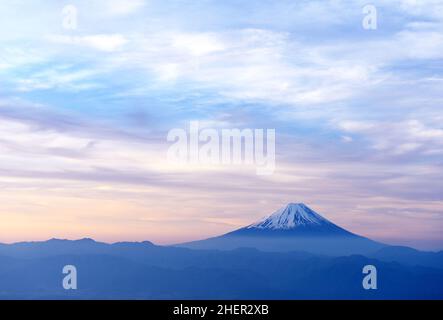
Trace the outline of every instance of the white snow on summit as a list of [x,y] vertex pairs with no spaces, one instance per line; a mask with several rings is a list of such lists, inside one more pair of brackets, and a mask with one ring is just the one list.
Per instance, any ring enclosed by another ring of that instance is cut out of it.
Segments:
[[331,224],[330,222],[315,212],[305,205],[301,203],[291,203],[275,212],[270,216],[259,221],[247,227],[249,229],[255,228],[262,229],[289,229],[296,228],[297,226],[318,225]]

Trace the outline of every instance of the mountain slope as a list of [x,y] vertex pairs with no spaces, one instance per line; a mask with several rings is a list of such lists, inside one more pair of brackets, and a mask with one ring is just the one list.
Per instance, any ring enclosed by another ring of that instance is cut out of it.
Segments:
[[287,252],[292,251],[304,251],[317,254],[336,256],[354,254],[369,254],[381,249],[385,245],[352,233],[336,225],[323,217],[302,203],[291,203],[277,211],[270,216],[248,226],[218,237],[182,244],[178,246],[196,249],[210,249],[229,250],[244,247],[250,247],[265,251]]

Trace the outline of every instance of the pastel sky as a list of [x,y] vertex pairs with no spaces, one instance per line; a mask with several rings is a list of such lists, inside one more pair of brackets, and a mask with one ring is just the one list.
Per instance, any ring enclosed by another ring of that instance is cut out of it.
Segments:
[[[434,250],[443,248],[443,0],[418,1],[410,0],[372,1],[378,11],[377,30],[365,30],[362,26],[364,1],[223,0],[161,0],[73,0],[69,2],[50,0],[1,0],[0,9],[0,242],[89,237],[102,241],[149,240],[163,245],[221,234],[252,222],[290,202],[302,202],[346,229],[385,242]],[[174,165],[166,161],[168,131],[174,128],[187,128],[193,119],[213,128],[276,128],[276,169],[274,175],[258,176],[253,166],[218,166]],[[65,29],[62,10],[67,5],[74,5],[78,12],[77,29]]]

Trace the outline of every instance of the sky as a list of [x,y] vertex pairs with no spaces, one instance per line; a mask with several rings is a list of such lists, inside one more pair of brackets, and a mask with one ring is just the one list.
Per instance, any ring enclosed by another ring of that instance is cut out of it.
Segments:
[[[1,0],[0,9],[0,242],[88,237],[107,242],[148,240],[160,244],[169,244],[215,236],[249,224],[291,202],[302,202],[335,223],[351,231],[383,242],[429,250],[443,250],[443,1],[392,0],[369,2],[377,9],[376,29],[363,28],[365,1],[341,1],[243,0],[212,1],[97,0],[47,1]],[[207,165],[170,163],[166,160],[169,130],[188,127],[191,121],[197,121],[207,128],[256,128],[276,130],[276,161],[273,175],[257,175],[254,165]]]

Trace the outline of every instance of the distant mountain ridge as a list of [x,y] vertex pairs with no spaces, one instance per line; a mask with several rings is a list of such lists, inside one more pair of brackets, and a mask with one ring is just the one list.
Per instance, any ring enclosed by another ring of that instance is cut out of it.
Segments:
[[[359,255],[329,257],[299,252],[264,252],[253,249],[238,249],[229,251],[209,250],[195,250],[183,248],[157,246],[147,242],[122,242],[110,244],[84,239],[74,241],[53,239],[45,242],[26,242],[8,245],[0,244],[0,298],[7,299],[401,299],[443,299],[443,268],[436,268],[440,253],[425,253],[402,248],[392,247],[394,255],[400,255],[404,263],[396,262],[384,248],[379,251],[387,260]],[[362,290],[362,267],[369,264],[375,265],[380,275],[380,289],[373,291]],[[62,268],[67,265],[73,265],[78,269],[79,283],[78,290],[63,290],[62,285]],[[413,265],[416,254],[424,255],[430,267]],[[409,253],[414,255],[407,259]]]
[[[302,203],[291,203],[268,217],[222,236],[179,246],[158,246],[148,241],[105,243],[86,238],[77,240],[55,239],[44,241],[0,244],[0,299],[241,299],[443,299],[443,252],[424,252],[406,247],[387,246],[352,233],[336,225]],[[362,268],[368,264],[376,266],[381,285],[378,290],[363,290],[362,285]],[[79,281],[79,290],[64,290],[61,285],[64,275],[62,271],[65,265],[73,265],[78,269]]]

